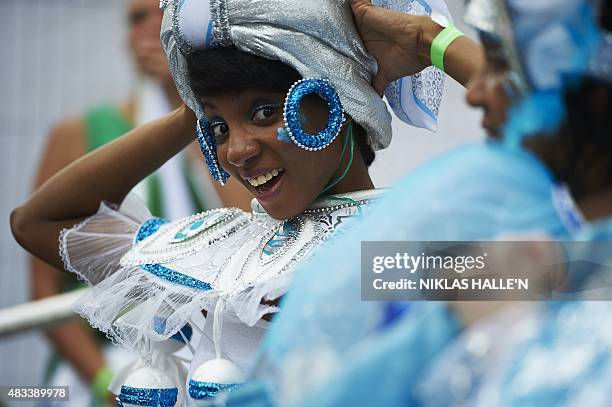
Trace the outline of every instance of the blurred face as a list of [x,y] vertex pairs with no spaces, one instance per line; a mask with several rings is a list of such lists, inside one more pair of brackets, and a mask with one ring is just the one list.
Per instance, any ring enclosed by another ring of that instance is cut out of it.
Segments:
[[[217,144],[217,153],[220,164],[230,175],[241,182],[255,197],[266,210],[269,215],[276,219],[287,219],[300,213],[320,195],[322,191],[338,170],[344,132],[327,148],[314,152],[307,151],[291,143],[278,140],[277,131],[283,125],[283,108],[285,93],[247,89],[238,93],[212,97],[207,97],[202,100],[206,115],[210,124],[210,131],[214,134]],[[302,104],[303,129],[310,133],[315,133],[325,127],[327,122],[327,104],[316,95],[305,99]]]
[[468,84],[466,99],[471,106],[483,108],[483,116],[482,125],[490,137],[501,137],[501,133],[507,118],[507,114],[512,98],[517,94],[511,79],[512,75],[508,64],[503,54],[501,46],[495,39],[485,35],[481,35],[482,42],[485,49],[486,59],[486,64],[475,73]]
[[128,24],[129,30],[128,34],[129,50],[136,64],[137,69],[141,73],[162,81],[171,80],[164,53],[160,41],[160,31],[163,14],[159,7],[159,0],[131,0],[128,7]]

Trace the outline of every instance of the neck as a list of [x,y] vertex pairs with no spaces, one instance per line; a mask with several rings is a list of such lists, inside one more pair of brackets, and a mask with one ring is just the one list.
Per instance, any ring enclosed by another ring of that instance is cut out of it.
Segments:
[[[339,183],[329,190],[324,192],[325,195],[329,195],[364,190],[373,189],[374,185],[370,177],[367,167],[364,162],[358,145],[356,144],[354,148],[353,160],[346,175]],[[339,164],[338,169],[334,175],[333,179],[335,179],[341,175],[349,164],[350,154],[347,152]]]
[[585,196],[577,202],[578,205],[587,220],[594,221],[612,215],[612,187],[610,187],[603,191]]

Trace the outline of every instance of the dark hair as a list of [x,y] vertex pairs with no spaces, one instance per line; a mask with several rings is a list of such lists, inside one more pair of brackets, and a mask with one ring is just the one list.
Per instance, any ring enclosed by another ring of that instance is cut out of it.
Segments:
[[559,132],[559,139],[563,153],[566,158],[565,163],[558,171],[557,175],[560,180],[566,182],[575,197],[579,199],[589,194],[597,192],[612,185],[612,85],[590,78],[585,78],[579,86],[566,92],[565,97],[567,117]]
[[608,0],[602,0],[602,3],[600,13],[600,24],[602,28],[612,33],[612,1]]
[[[190,80],[190,84],[197,97],[214,96],[227,93],[235,93],[248,88],[253,88],[266,91],[287,92],[293,83],[302,78],[297,71],[278,60],[271,60],[240,51],[234,47],[223,47],[197,51],[188,57],[188,69]],[[353,132],[365,163],[368,167],[373,161],[376,154],[369,145],[366,131],[358,124],[354,123]]]

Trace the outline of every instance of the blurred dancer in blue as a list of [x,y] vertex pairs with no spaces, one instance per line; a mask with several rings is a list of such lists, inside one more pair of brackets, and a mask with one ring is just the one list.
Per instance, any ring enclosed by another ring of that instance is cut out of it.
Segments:
[[[504,312],[480,322],[468,330],[437,359],[416,390],[423,404],[434,406],[460,405],[481,406],[609,406],[612,401],[612,331],[609,322],[612,317],[612,304],[608,301],[570,301],[561,303],[548,303],[526,315],[523,309]],[[566,109],[564,122],[558,131],[545,142],[534,137],[527,141],[531,145],[549,149],[548,164],[558,176],[566,181],[584,219],[571,235],[572,239],[594,242],[591,257],[608,269],[612,263],[609,247],[596,242],[612,240],[611,158],[612,154],[612,34],[612,3],[601,2],[599,17],[603,33],[600,45],[582,77],[566,76],[560,78],[565,91],[563,95]],[[525,131],[532,129],[537,116],[533,114],[534,101],[557,96],[552,93],[536,92],[512,115],[505,137],[512,142]],[[526,35],[529,24],[546,25],[546,18],[540,14],[536,19],[514,18],[515,36]],[[521,56],[524,67],[539,65],[542,72],[541,52],[534,52],[527,47],[516,51]],[[574,278],[569,281],[578,289],[603,289],[594,278]],[[572,22],[575,16],[552,26],[559,33]],[[539,6],[541,11],[549,11],[551,7],[559,7],[558,1]],[[517,3],[516,10],[527,9],[520,2],[510,2],[509,12],[513,12],[512,4]],[[565,44],[564,40],[557,36],[556,44]],[[555,161],[551,156],[565,152]],[[597,259],[592,255],[603,248]],[[538,43],[524,40],[518,44]],[[554,106],[554,98],[546,106]]]
[[[465,146],[428,163],[403,180],[391,191],[375,212],[349,233],[331,243],[302,269],[282,305],[283,311],[269,332],[261,351],[253,387],[235,395],[234,401],[258,400],[263,404],[330,406],[335,405],[417,405],[430,402],[444,406],[454,402],[453,383],[469,380],[471,363],[463,364],[464,371],[452,370],[453,364],[446,364],[449,375],[438,375],[436,385],[417,387],[427,370],[461,328],[460,316],[443,303],[413,303],[402,313],[381,304],[360,301],[359,256],[355,256],[365,236],[369,240],[487,240],[510,234],[543,234],[552,239],[609,240],[611,236],[610,165],[610,56],[587,2],[576,0],[553,0],[539,3],[519,0],[471,2],[467,19],[479,30],[486,53],[487,65],[461,71],[477,71],[469,86],[468,101],[485,109],[483,124],[492,137],[487,142]],[[572,388],[563,386],[584,367],[589,374],[603,373],[594,383],[605,384],[610,372],[596,369],[609,357],[610,330],[601,330],[589,343],[591,349],[569,354],[565,370],[551,376],[551,365],[524,357],[509,366],[494,399],[463,398],[459,403],[489,405],[515,405],[602,404],[599,389],[586,388],[582,395],[570,395]],[[588,312],[585,304],[570,303],[560,310],[574,317],[564,324],[558,309],[540,317],[548,330],[535,337],[533,351],[553,335],[569,340],[562,347],[549,349],[545,361],[552,362],[578,341],[566,333],[603,324],[599,320],[575,317]],[[364,43],[379,62],[379,70],[389,75],[378,80],[394,80],[386,61],[399,61],[390,53],[379,55],[371,45],[385,37],[378,31],[397,30],[398,24],[379,24],[374,28],[377,10],[365,1],[352,2]],[[528,383],[537,395],[526,399],[529,388],[517,388],[517,383]],[[550,378],[558,387],[545,394],[544,383]],[[413,17],[387,14],[385,18],[403,18],[409,28]],[[363,28],[369,18],[373,25]]]

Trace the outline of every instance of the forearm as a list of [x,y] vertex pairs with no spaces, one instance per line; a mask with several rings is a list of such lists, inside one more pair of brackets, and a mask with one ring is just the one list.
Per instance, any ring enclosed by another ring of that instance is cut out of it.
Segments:
[[57,240],[59,233],[63,228],[72,226],[81,219],[96,212],[101,201],[120,203],[135,185],[181,150],[193,140],[195,119],[191,111],[183,107],[165,117],[140,127],[69,165],[42,185],[25,203],[11,214],[11,225],[14,234],[19,243],[32,253],[56,267],[62,267],[57,252]]
[[[444,56],[444,67],[447,74],[462,85],[466,86],[472,75],[484,62],[484,53],[481,45],[464,35],[452,42],[446,49]],[[423,22],[418,51],[421,59],[427,60],[431,65],[430,51],[431,53],[431,45],[435,38],[444,28],[430,19],[425,19]]]

